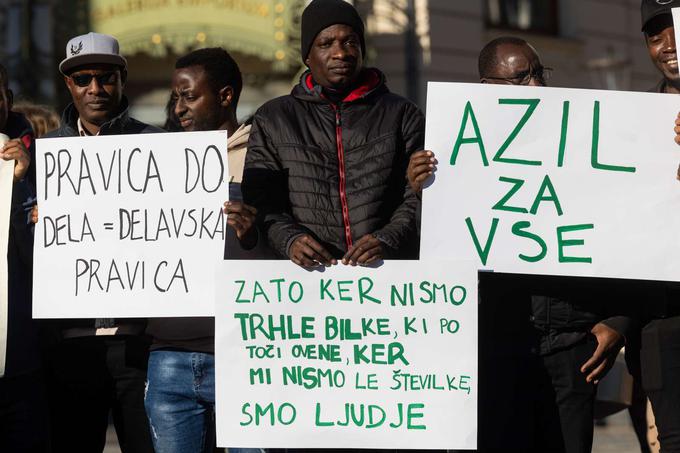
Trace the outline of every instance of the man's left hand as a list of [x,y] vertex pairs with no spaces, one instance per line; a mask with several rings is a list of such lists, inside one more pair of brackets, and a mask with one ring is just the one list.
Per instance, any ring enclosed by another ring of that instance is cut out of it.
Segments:
[[8,141],[0,151],[0,158],[6,161],[16,161],[14,169],[14,182],[22,180],[28,170],[30,163],[30,156],[23,143],[20,139],[15,139]]
[[581,368],[581,372],[586,374],[586,382],[597,384],[606,374],[613,365],[617,355],[624,343],[624,337],[615,330],[602,323],[598,323],[590,330],[596,339],[598,344],[596,349],[591,357]]
[[342,258],[342,263],[346,265],[348,264],[353,266],[360,265],[368,265],[379,260],[383,259],[384,252],[382,242],[370,233],[362,237],[355,243],[353,245]]

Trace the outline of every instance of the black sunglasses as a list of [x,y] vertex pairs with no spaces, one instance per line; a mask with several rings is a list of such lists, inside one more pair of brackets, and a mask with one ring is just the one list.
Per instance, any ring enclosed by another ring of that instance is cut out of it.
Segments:
[[96,79],[99,85],[111,85],[116,83],[118,76],[118,71],[112,71],[99,74],[78,74],[69,76],[74,83],[79,87],[85,87],[89,86],[93,79]]

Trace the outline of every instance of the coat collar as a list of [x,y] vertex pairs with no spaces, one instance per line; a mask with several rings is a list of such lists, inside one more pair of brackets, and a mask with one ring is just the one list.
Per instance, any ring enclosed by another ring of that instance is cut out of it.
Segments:
[[[129,110],[129,104],[127,99],[124,95],[120,104],[121,110],[119,114],[101,126],[99,135],[117,134],[124,133],[130,121]],[[79,135],[77,121],[78,123],[79,114],[73,103],[70,103],[63,112],[62,119],[61,135],[71,136],[70,135],[76,136]]]
[[[344,103],[351,103],[369,97],[375,92],[387,91],[384,74],[376,68],[366,68],[360,73],[356,86],[339,102]],[[301,75],[300,82],[293,90],[292,95],[300,99],[325,103],[331,102],[324,94],[321,86],[314,81],[310,71],[308,70]]]

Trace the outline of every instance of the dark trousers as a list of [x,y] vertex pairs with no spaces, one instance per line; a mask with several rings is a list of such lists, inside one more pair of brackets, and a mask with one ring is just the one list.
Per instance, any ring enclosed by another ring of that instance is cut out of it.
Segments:
[[76,338],[60,341],[49,353],[49,386],[53,449],[54,453],[100,453],[105,445],[109,416],[111,412],[122,453],[153,453],[149,426],[144,407],[144,393],[149,342],[146,338],[135,336],[101,336]]
[[541,357],[538,374],[539,384],[539,399],[536,405],[536,436],[537,440],[536,451],[575,453],[590,453],[592,448],[593,434],[593,412],[596,386],[586,382],[585,375],[580,372],[580,368],[592,355],[596,348],[595,340],[593,339],[575,345],[565,350]]
[[596,387],[586,382],[580,368],[596,349],[593,336],[568,348],[543,356],[536,353],[540,339],[530,325],[530,304],[520,285],[521,279],[514,275],[480,273],[479,342],[478,451],[482,453],[590,453],[593,434],[593,406]]
[[27,453],[44,453],[49,452],[49,421],[46,390],[42,372],[35,372],[13,377],[0,378],[0,452]]
[[591,453],[593,437],[593,413],[596,387],[586,382],[580,368],[595,350],[594,340],[589,340],[546,356],[509,356],[496,362],[496,372],[482,380],[480,375],[479,404],[478,451],[482,453],[532,452],[549,453]]
[[640,365],[643,387],[650,400],[654,412],[660,445],[662,453],[680,453],[680,316],[663,319],[657,319],[650,322],[643,328],[641,338]]

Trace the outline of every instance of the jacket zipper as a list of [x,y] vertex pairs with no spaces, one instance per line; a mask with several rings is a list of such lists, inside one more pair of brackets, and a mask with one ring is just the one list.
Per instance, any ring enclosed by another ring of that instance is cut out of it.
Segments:
[[338,106],[331,104],[335,112],[336,120],[336,140],[337,154],[339,162],[339,193],[341,202],[345,236],[347,250],[351,249],[353,243],[352,240],[349,213],[346,194],[346,181],[345,174],[344,151],[342,140],[342,127],[340,110]]

